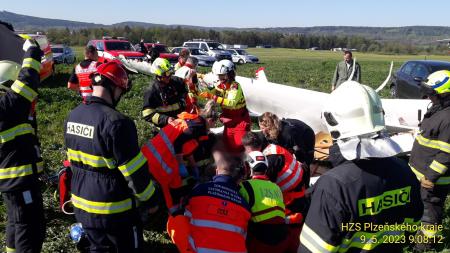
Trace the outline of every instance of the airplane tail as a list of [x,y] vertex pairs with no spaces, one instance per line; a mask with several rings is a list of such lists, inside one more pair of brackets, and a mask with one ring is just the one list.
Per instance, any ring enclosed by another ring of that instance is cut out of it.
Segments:
[[263,67],[261,67],[257,69],[255,73],[256,79],[256,80],[266,82],[268,82],[268,80],[264,70],[266,69]]

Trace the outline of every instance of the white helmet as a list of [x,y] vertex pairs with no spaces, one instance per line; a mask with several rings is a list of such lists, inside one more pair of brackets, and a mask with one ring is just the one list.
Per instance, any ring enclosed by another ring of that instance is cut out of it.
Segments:
[[192,77],[195,72],[195,71],[186,66],[183,66],[176,71],[174,75],[184,80],[192,78]]
[[212,73],[216,75],[225,74],[227,74],[235,70],[235,66],[233,62],[225,59],[226,60],[217,61],[213,64],[212,69]]
[[342,84],[335,90],[331,93],[322,113],[324,121],[333,139],[342,139],[380,132],[385,129],[384,113],[381,101],[377,93],[371,88],[354,81],[347,81]]
[[0,84],[2,84],[7,81],[12,80],[16,80],[21,69],[21,67],[18,63],[11,61],[7,60],[4,60],[0,61]]
[[268,166],[268,161],[266,157],[262,152],[258,151],[253,151],[247,154],[247,161],[249,164],[251,171],[260,172],[264,172],[267,170]]

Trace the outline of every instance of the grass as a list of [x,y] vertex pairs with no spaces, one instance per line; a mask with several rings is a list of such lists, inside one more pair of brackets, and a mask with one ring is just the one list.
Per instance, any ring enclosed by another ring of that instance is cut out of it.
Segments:
[[[261,59],[261,64],[253,65],[240,65],[237,70],[239,75],[253,77],[256,70],[260,67],[265,67],[267,76],[270,81],[298,87],[322,91],[329,91],[331,87],[330,82],[337,62],[342,59],[342,53],[323,51],[308,51],[293,49],[248,49],[250,53],[257,55]],[[57,172],[65,158],[63,132],[63,123],[68,114],[81,100],[79,96],[66,88],[66,84],[72,70],[73,66],[63,65],[56,65],[56,75],[43,83],[39,91],[40,95],[37,110],[38,115],[39,133],[46,170],[51,174]],[[45,186],[43,194],[47,220],[47,235],[44,243],[43,252],[76,252],[75,247],[68,238],[68,229],[75,221],[73,217],[61,213],[58,209],[58,202],[53,198],[54,187]],[[389,72],[389,62],[394,60],[394,71],[406,60],[413,59],[430,59],[450,61],[450,57],[446,56],[398,55],[382,55],[355,53],[354,55],[362,67],[362,82],[371,86],[376,87],[383,82]],[[136,75],[131,77],[134,84],[133,89],[123,97],[117,109],[132,118],[137,126],[140,145],[151,137],[151,130],[148,124],[140,118],[143,92],[153,78],[142,75]],[[160,213],[148,227],[144,235],[146,240],[146,251],[151,252],[175,252],[175,247],[171,244],[165,231],[164,214]],[[440,247],[450,249],[450,201],[447,201],[445,210],[444,233],[447,237],[445,244]],[[6,217],[5,206],[0,202],[0,247],[4,248],[4,229]],[[76,48],[77,60],[82,58],[81,53],[82,47]],[[386,88],[380,95],[387,97],[389,92]],[[200,68],[200,72],[208,72],[208,68]],[[450,252],[445,249],[441,252]]]

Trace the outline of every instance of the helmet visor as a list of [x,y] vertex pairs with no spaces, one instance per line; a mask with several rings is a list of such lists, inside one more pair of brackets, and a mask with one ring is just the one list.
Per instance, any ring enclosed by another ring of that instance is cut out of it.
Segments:
[[433,87],[427,84],[428,80],[425,80],[421,82],[420,87],[420,92],[425,95],[428,96],[436,95],[436,91],[432,88]]

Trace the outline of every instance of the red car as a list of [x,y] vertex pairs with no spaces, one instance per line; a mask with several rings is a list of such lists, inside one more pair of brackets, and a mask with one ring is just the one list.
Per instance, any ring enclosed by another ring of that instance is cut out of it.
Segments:
[[163,58],[167,59],[170,63],[174,64],[178,62],[178,55],[174,54],[173,54],[167,49],[166,45],[158,43],[144,43],[147,50],[149,53],[152,48],[156,49],[159,53],[161,58]]
[[145,58],[144,54],[135,50],[135,49],[130,42],[126,40],[116,39],[102,39],[100,40],[92,40],[88,42],[88,45],[92,45],[96,47],[98,51],[99,58],[99,62],[107,62],[119,56],[119,55],[123,55],[125,58],[130,59],[144,60]]

